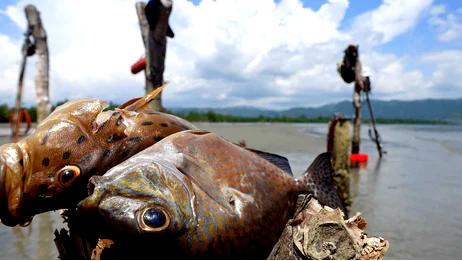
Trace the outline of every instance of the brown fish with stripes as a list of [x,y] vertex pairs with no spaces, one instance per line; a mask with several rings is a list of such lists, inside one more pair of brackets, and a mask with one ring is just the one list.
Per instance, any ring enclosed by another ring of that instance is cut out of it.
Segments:
[[148,259],[167,258],[266,258],[282,231],[286,223],[293,213],[298,193],[313,193],[322,204],[344,209],[333,184],[331,158],[328,152],[317,157],[301,178],[295,179],[290,173],[287,159],[277,155],[241,147],[230,142],[212,133],[199,130],[179,132],[168,137],[114,167],[102,176],[92,177],[89,182],[89,196],[78,204],[79,215],[94,234],[97,230],[99,238],[111,238],[115,243],[112,258]]
[[141,98],[133,99],[114,110],[105,110],[107,103],[97,99],[82,99],[68,102],[60,106],[43,121],[37,127],[35,132],[16,143],[7,144],[0,146],[0,218],[3,224],[10,226],[14,226],[18,224],[27,224],[35,214],[51,210],[70,207],[86,196],[88,178],[93,175],[101,175],[113,166],[169,135],[183,130],[196,129],[193,125],[184,120],[172,115],[146,110],[147,104],[162,90],[163,86]]

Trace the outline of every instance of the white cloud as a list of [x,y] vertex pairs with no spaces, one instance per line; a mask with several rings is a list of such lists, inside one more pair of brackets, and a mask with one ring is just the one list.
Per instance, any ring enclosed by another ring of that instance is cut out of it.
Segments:
[[[336,72],[336,64],[340,59],[347,44],[358,39],[362,52],[363,64],[370,73],[376,93],[386,98],[419,98],[434,94],[437,85],[448,82],[443,78],[458,73],[451,68],[452,73],[447,72],[442,59],[435,62],[436,71],[441,71],[440,76],[423,73],[418,64],[429,65],[426,59],[414,61],[415,57],[400,57],[375,51],[376,47],[413,28],[423,11],[429,8],[431,1],[406,1],[401,4],[387,0],[377,8],[357,17],[351,30],[343,31],[339,29],[349,5],[348,0],[329,0],[317,10],[305,8],[299,0],[283,0],[278,4],[270,0],[201,1],[197,6],[186,0],[175,0],[170,22],[176,35],[174,39],[169,39],[168,45],[165,78],[171,82],[165,91],[164,102],[167,106],[219,106],[250,105],[277,108],[319,105],[351,97],[352,87],[343,83]],[[43,22],[48,34],[50,49],[51,78],[50,87],[52,102],[80,97],[95,97],[119,102],[142,95],[144,78],[141,74],[134,76],[130,74],[129,67],[144,53],[135,10],[135,0],[69,0],[65,1],[45,0],[26,1],[35,4],[41,12]],[[19,58],[20,39],[12,39],[0,34],[0,57],[7,57],[0,60],[0,102],[12,103],[15,92],[11,88],[16,86]],[[23,30],[25,25],[23,10],[25,0],[2,11]],[[26,103],[33,103],[33,68],[28,68],[28,78]],[[373,35],[372,40],[364,36]]]
[[439,33],[438,38],[441,42],[446,42],[458,40],[462,38],[462,8],[457,9],[455,12],[447,12],[445,5],[437,5],[432,8],[431,12],[431,16],[429,20],[430,24],[436,27]]
[[362,45],[370,45],[383,44],[389,42],[398,36],[406,32],[414,27],[422,13],[431,6],[433,0],[408,0],[404,1],[398,0],[384,0],[382,4],[377,8],[360,15],[356,17],[352,27],[353,29],[352,33],[355,37],[355,39],[361,39]]

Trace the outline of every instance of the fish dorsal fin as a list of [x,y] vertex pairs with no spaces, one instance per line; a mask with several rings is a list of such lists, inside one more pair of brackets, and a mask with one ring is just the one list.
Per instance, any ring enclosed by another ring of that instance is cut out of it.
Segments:
[[316,158],[304,173],[304,178],[308,181],[311,191],[317,199],[322,205],[326,205],[332,208],[340,208],[345,214],[347,217],[347,212],[344,205],[342,200],[341,200],[334,182],[333,175],[334,177],[334,170],[332,166],[331,157],[331,152],[326,152],[319,155]]
[[268,161],[282,170],[291,176],[293,176],[293,175],[289,162],[287,158],[279,155],[257,150],[256,149],[244,148],[256,154],[262,158]]
[[163,82],[165,83],[161,86],[151,91],[151,92],[144,96],[139,98],[135,98],[128,101],[118,107],[119,109],[123,109],[131,111],[139,111],[145,109],[150,102],[157,96],[159,95],[168,83],[169,82]]
[[222,195],[222,193],[220,189],[212,179],[212,173],[208,173],[206,169],[197,164],[193,158],[185,154],[182,154],[183,158],[180,164],[176,166],[179,171],[192,180],[194,184],[198,186],[200,189],[221,206],[228,211],[231,211],[231,208],[229,204]]

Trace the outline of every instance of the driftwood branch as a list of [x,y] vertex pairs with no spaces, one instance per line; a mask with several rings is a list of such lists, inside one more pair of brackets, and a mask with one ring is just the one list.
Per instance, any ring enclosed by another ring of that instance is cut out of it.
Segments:
[[36,82],[37,117],[37,122],[40,122],[48,116],[51,110],[49,99],[49,56],[47,42],[47,36],[40,17],[40,13],[34,5],[27,5],[25,8],[25,13],[28,24],[28,28],[34,40],[35,48],[35,52],[37,56],[36,69],[37,70],[35,84]]
[[[150,92],[154,89],[160,87],[164,83],[163,75],[165,68],[165,59],[166,53],[168,21],[172,8],[172,0],[159,0],[159,10],[157,23],[154,28],[150,27],[145,14],[145,10],[146,4],[143,2],[136,2],[136,7],[141,33],[146,52],[145,87],[146,94]],[[158,111],[163,111],[161,99],[161,92],[150,104],[151,108]]]
[[374,237],[368,238],[364,232],[367,225],[366,220],[359,214],[345,221],[342,212],[337,209],[332,209],[328,207],[323,207],[314,199],[308,196],[300,196],[295,218],[288,222],[279,240],[274,247],[268,259],[373,259],[382,259],[389,247],[388,241],[380,237]]

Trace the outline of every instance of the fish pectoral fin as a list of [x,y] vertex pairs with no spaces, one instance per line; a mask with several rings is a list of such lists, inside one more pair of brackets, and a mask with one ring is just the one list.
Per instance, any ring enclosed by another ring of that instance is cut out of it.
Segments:
[[139,98],[135,98],[128,101],[118,107],[119,109],[123,109],[131,111],[138,111],[145,110],[150,102],[162,92],[162,91],[168,83],[169,82],[164,82],[164,84],[156,88],[149,93],[144,96]]
[[257,150],[256,149],[244,148],[256,154],[262,158],[268,161],[282,170],[291,176],[293,176],[293,175],[289,162],[287,158],[279,155]]
[[194,159],[187,155],[183,155],[183,160],[180,165],[175,166],[181,173],[190,178],[195,185],[196,185],[206,194],[213,200],[227,211],[233,211],[228,201],[225,199],[221,190],[211,178],[211,174],[207,173],[206,169],[202,167],[194,161]]

